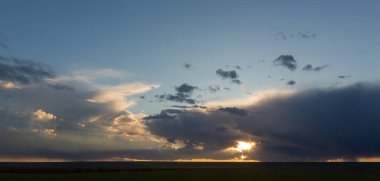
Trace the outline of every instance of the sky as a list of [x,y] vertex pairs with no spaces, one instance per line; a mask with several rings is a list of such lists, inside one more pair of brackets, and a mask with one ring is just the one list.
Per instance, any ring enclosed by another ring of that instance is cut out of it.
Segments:
[[177,0],[65,0],[0,0],[0,161],[91,161],[104,160],[127,161],[157,160],[178,161],[380,161],[380,80],[378,70],[380,66],[380,45],[379,0],[367,0],[306,1],[298,0],[283,1],[275,0],[195,0],[191,1]]

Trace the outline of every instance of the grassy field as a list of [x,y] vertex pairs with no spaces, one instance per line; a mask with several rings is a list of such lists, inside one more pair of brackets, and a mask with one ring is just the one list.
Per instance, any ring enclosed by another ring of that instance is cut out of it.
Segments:
[[306,164],[302,163],[297,164],[275,163],[265,164],[261,163],[249,164],[215,164],[206,164],[201,163],[197,164],[172,164],[168,163],[154,164],[145,163],[140,165],[129,165],[123,168],[122,164],[116,166],[104,165],[101,167],[92,166],[71,168],[55,167],[48,168],[44,167],[23,167],[21,170],[14,167],[9,170],[3,168],[0,174],[0,180],[5,181],[10,180],[14,181],[23,180],[53,181],[68,180],[91,180],[95,181],[100,180],[110,181],[117,180],[156,180],[179,181],[194,180],[198,181],[209,180],[227,181],[236,180],[261,180],[265,181],[276,180],[293,180],[324,181],[331,180],[338,181],[342,180],[347,181],[353,180],[357,181],[368,180],[380,180],[380,169],[379,164],[372,164],[368,165],[364,164],[328,164],[310,163]]

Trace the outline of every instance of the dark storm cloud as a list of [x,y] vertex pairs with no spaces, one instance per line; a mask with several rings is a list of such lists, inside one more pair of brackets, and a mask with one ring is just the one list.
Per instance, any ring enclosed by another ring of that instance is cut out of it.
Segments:
[[225,71],[221,69],[218,69],[216,72],[216,74],[223,78],[224,79],[229,79],[234,83],[241,84],[241,82],[238,78],[237,80],[238,76],[237,72],[233,70],[229,71]]
[[225,107],[223,108],[219,108],[218,111],[221,112],[229,113],[231,115],[245,116],[249,115],[248,114],[246,110],[235,107]]
[[234,123],[230,120],[226,119],[226,116],[221,114],[215,114],[209,115],[205,113],[199,112],[188,111],[184,112],[178,113],[174,116],[167,117],[166,115],[161,116],[164,118],[151,119],[146,123],[151,133],[167,138],[168,141],[174,142],[175,140],[182,141],[186,144],[186,148],[191,149],[191,148],[195,149],[196,146],[203,146],[207,150],[217,150],[224,149],[231,145],[235,145],[235,140],[238,139],[249,138],[249,135],[243,133],[235,129]]
[[296,61],[292,55],[281,55],[273,61],[273,64],[276,65],[282,66],[287,68],[292,71],[294,71],[297,67],[297,63]]
[[206,149],[224,149],[234,145],[234,141],[244,139],[251,136],[253,140],[260,142],[256,150],[250,154],[251,158],[266,161],[318,161],[336,158],[352,158],[374,156],[380,156],[380,111],[380,85],[363,83],[346,87],[333,89],[313,89],[286,96],[269,97],[257,104],[243,108],[250,112],[262,112],[243,116],[239,116],[232,119],[217,111],[205,113],[190,111],[186,111],[176,114],[176,118],[150,120],[147,125],[152,133],[173,140],[186,140],[191,145],[203,145]]
[[55,75],[53,70],[48,66],[47,65],[30,60],[19,59],[17,58],[12,58],[4,57],[0,56],[0,80],[8,81],[13,82],[17,82],[23,84],[28,84],[36,82],[40,82],[47,78],[53,78]]
[[288,85],[292,86],[296,84],[296,82],[292,80],[288,82],[287,81],[287,85]]
[[244,130],[257,135],[263,135],[263,143],[262,152],[256,154],[263,154],[261,159],[271,159],[270,154],[282,155],[284,159],[305,160],[309,159],[320,160],[331,158],[354,158],[362,156],[374,156],[380,154],[380,146],[376,143],[380,141],[380,113],[378,112],[380,100],[380,86],[368,84],[357,84],[352,86],[337,89],[317,90],[305,91],[289,97],[273,99],[255,107],[257,109],[269,111],[270,114],[259,114],[255,115],[251,118],[256,123],[252,123],[247,122],[241,125]]

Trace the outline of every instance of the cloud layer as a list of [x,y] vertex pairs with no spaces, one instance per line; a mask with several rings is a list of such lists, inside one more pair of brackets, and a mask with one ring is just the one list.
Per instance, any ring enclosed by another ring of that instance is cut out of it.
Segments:
[[[350,86],[336,89],[312,89],[285,96],[272,95],[253,105],[244,107],[245,112],[253,112],[245,116],[225,116],[223,112],[210,110],[206,113],[195,111],[172,112],[170,116],[156,117],[147,123],[149,130],[154,134],[165,137],[170,141],[179,140],[186,142],[188,149],[200,145],[206,150],[221,150],[233,146],[237,140],[245,140],[252,139],[259,143],[256,150],[251,153],[250,158],[266,161],[318,161],[336,158],[351,158],[379,156],[380,148],[377,144],[380,140],[380,115],[378,111],[380,103],[380,86],[376,84],[361,83]],[[240,108],[235,110],[244,110]]]

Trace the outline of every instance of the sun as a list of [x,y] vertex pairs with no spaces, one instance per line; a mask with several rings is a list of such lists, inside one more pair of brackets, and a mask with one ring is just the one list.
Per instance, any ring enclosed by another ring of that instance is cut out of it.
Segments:
[[254,144],[256,143],[252,142],[238,141],[235,150],[239,152],[248,151],[249,151],[256,145]]
[[248,152],[250,151],[255,147],[256,143],[254,142],[248,141],[250,142],[244,141],[238,141],[235,143],[237,143],[235,147],[231,147],[226,149],[226,151],[238,152],[242,153],[244,152]]

